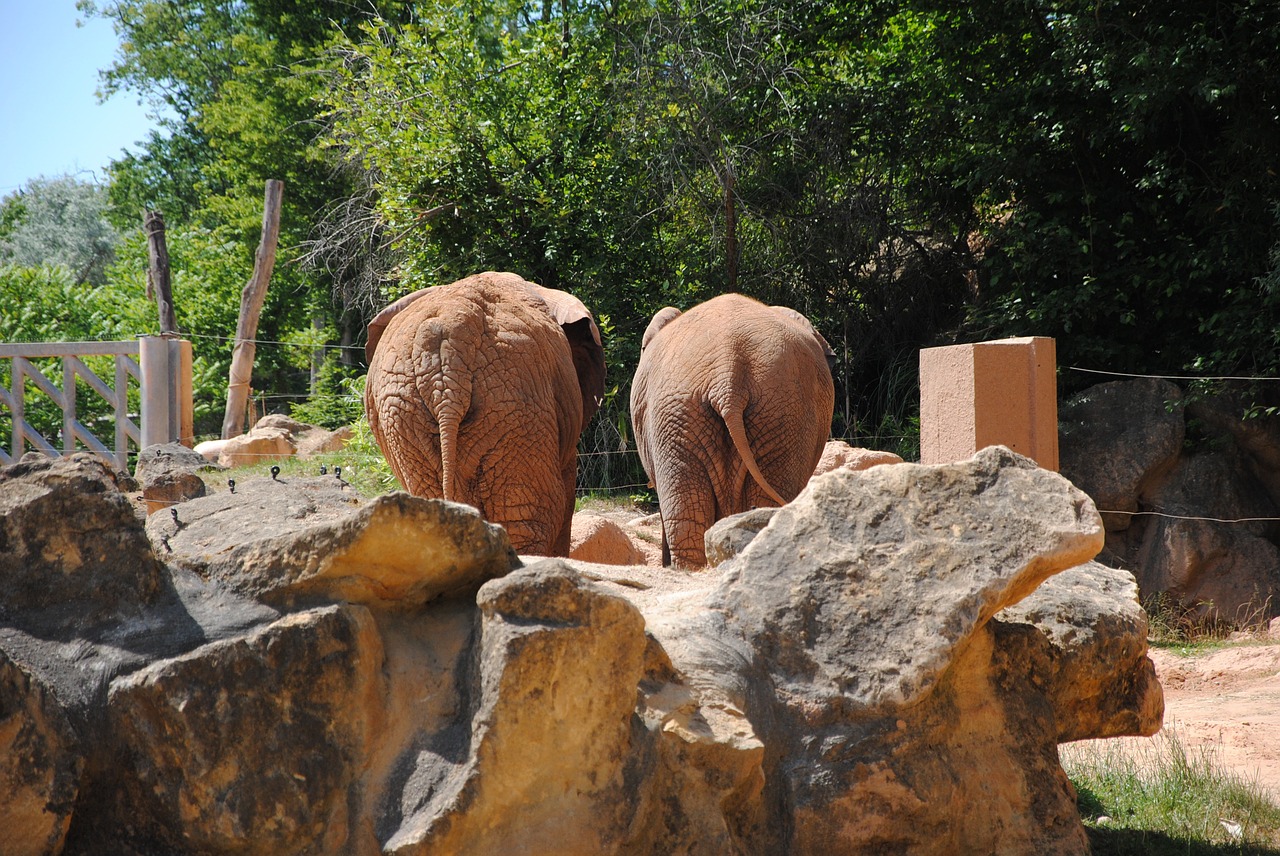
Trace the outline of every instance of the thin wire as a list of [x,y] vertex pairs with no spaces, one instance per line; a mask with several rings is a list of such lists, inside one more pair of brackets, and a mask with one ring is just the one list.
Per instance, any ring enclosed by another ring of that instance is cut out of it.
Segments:
[[1276,522],[1280,522],[1280,517],[1251,517],[1230,519],[1204,516],[1178,515],[1155,511],[1114,511],[1098,509],[1100,514],[1111,514],[1133,516],[1154,516],[1176,520],[1199,521],[1225,523]]
[[1073,366],[1064,366],[1063,368],[1079,372],[1112,376],[1151,379],[1182,380],[1227,380],[1250,381],[1269,381],[1280,380],[1280,378],[1274,377],[1228,376],[1186,376],[1143,374],[1139,374],[1090,369]]

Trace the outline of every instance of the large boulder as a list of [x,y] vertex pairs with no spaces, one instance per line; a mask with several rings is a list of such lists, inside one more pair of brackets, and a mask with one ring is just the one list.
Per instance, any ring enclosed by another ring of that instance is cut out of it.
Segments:
[[9,856],[39,856],[60,851],[65,841],[84,764],[63,710],[47,687],[0,651],[0,828],[3,832],[3,852]]
[[1062,473],[1093,498],[1107,527],[1105,561],[1133,569],[1143,599],[1159,597],[1205,618],[1242,626],[1255,626],[1280,613],[1280,484],[1280,452],[1276,451],[1280,420],[1273,417],[1245,418],[1247,397],[1238,392],[1196,398],[1185,404],[1181,389],[1169,382],[1146,379],[1099,384],[1072,398],[1060,408]]
[[1093,499],[1102,514],[1108,531],[1127,529],[1145,491],[1174,465],[1182,449],[1185,427],[1182,389],[1170,382],[1156,379],[1129,380],[1099,384],[1065,401],[1059,408],[1060,472]]
[[166,581],[163,567],[154,555],[129,500],[120,492],[115,475],[97,456],[81,453],[61,458],[33,457],[0,469],[0,621],[43,630],[128,621],[159,597]]
[[147,513],[151,514],[179,503],[206,495],[207,487],[202,474],[223,469],[216,464],[211,463],[200,454],[178,443],[145,446],[139,453],[134,477],[140,482]]
[[[82,512],[130,522],[135,551],[98,568],[124,581],[73,591],[88,622],[48,621],[29,597],[0,617],[0,699],[20,712],[11,721],[52,760],[24,785],[0,772],[4,796],[50,853],[212,853],[679,853],[960,852],[1086,853],[1087,843],[1055,748],[1062,739],[1154,731],[1161,713],[1131,579],[1113,570],[1083,564],[1101,545],[1101,523],[1090,501],[1066,481],[1003,448],[943,468],[906,464],[820,476],[719,566],[698,574],[552,559],[521,567],[500,532],[463,507],[399,495],[361,502],[335,479],[255,479],[149,518],[153,555],[125,501],[83,460],[2,483],[25,485],[0,520],[8,530],[73,476],[89,487]],[[93,542],[93,527],[51,516],[40,543]],[[25,546],[29,574],[57,574],[68,549],[34,553]],[[45,818],[29,809],[45,792],[75,809]],[[141,563],[157,573],[154,591],[129,590]]]
[[176,658],[163,660],[113,682],[108,708],[117,773],[113,825],[119,838],[150,851],[243,854],[337,853],[349,848],[361,819],[359,777],[366,764],[376,730],[382,726],[383,654],[380,636],[367,609],[357,606],[330,606],[290,615],[241,637],[213,643]]
[[473,507],[394,492],[365,503],[335,478],[252,479],[229,491],[185,504],[177,515],[152,517],[147,523],[148,534],[170,560],[218,582],[229,590],[279,607],[336,600],[413,608],[437,597],[479,587],[484,581],[507,572],[519,564],[503,528],[484,521]]

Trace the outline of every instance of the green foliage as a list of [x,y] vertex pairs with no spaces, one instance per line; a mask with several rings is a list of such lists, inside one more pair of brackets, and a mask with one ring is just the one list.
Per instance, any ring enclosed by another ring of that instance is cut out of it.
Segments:
[[0,202],[0,261],[21,267],[64,266],[72,273],[76,282],[101,285],[120,238],[106,218],[107,192],[96,184],[82,181],[68,175],[56,178],[38,178],[28,181],[23,187]]
[[[589,3],[503,0],[299,4],[290,0],[81,0],[80,9],[112,19],[121,38],[121,53],[103,78],[105,92],[132,88],[173,113],[167,128],[113,168],[110,196],[118,228],[135,227],[144,207],[160,207],[171,225],[235,244],[237,260],[252,260],[266,178],[286,180],[282,247],[259,338],[294,344],[260,347],[255,383],[276,410],[310,391],[304,364],[314,317],[323,317],[325,345],[358,341],[363,318],[401,292],[487,269],[506,269],[579,295],[602,319],[612,393],[583,450],[625,446],[628,387],[644,326],[666,304],[685,307],[730,289],[791,306],[810,316],[837,351],[837,435],[910,454],[917,439],[916,353],[920,347],[1012,335],[1054,335],[1062,363],[1123,372],[1272,375],[1280,371],[1280,174],[1280,67],[1274,62],[1280,7],[1270,0],[1190,1],[1168,8],[1129,0],[947,3],[925,0],[870,3],[740,0]],[[321,369],[316,402],[301,407],[322,422],[340,418],[352,351]],[[194,298],[189,324],[203,335],[230,336],[231,324],[214,330],[216,313]],[[26,215],[13,199],[0,206],[0,240],[7,240]],[[609,485],[631,484],[630,460],[605,456]],[[218,283],[224,274],[196,264],[194,280]],[[1073,372],[1062,377],[1064,393],[1092,380]],[[1258,397],[1257,412],[1280,404]]]
[[[0,264],[0,327],[7,342],[69,342],[130,340],[142,332],[153,331],[157,324],[155,311],[142,292],[133,293],[113,282],[98,286],[77,283],[66,267],[26,268]],[[28,380],[24,400],[24,418],[44,437],[53,441],[62,430],[62,409]],[[81,380],[76,383],[77,420],[88,426],[112,413],[112,406]],[[61,389],[63,381],[60,359],[32,359],[33,365]],[[113,383],[114,369],[112,357],[84,357],[84,363],[95,373]],[[11,360],[0,360],[0,386],[11,390]],[[136,387],[131,394],[136,413]],[[3,422],[9,419],[6,407]]]

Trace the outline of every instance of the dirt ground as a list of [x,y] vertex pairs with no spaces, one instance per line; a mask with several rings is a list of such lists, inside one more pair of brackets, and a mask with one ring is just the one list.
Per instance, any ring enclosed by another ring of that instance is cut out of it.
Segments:
[[[1149,652],[1164,690],[1166,707],[1163,727],[1175,735],[1188,752],[1205,752],[1220,765],[1269,790],[1275,799],[1280,802],[1280,643],[1241,644],[1209,653],[1186,657],[1158,648]],[[1143,752],[1145,745],[1162,738],[1120,738],[1115,741],[1087,741],[1064,748],[1064,753],[1089,749],[1088,744],[1116,743],[1127,752]]]

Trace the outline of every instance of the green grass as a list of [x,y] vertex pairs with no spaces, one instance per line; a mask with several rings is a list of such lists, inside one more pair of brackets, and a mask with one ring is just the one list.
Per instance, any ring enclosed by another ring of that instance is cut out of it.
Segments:
[[402,488],[373,439],[366,422],[360,420],[352,426],[354,434],[341,451],[316,455],[306,459],[291,457],[238,466],[223,472],[202,474],[210,491],[227,490],[227,479],[245,480],[262,477],[269,478],[272,466],[279,466],[279,476],[288,477],[321,476],[321,467],[325,468],[327,476],[333,476],[336,468],[341,468],[341,476],[361,497],[370,498]]
[[1063,747],[1063,765],[1077,790],[1079,807],[1095,856],[1218,854],[1280,854],[1280,807],[1261,787],[1220,766],[1212,749],[1187,750],[1175,732],[1166,728],[1147,744],[1126,752],[1114,743],[1090,743]]

